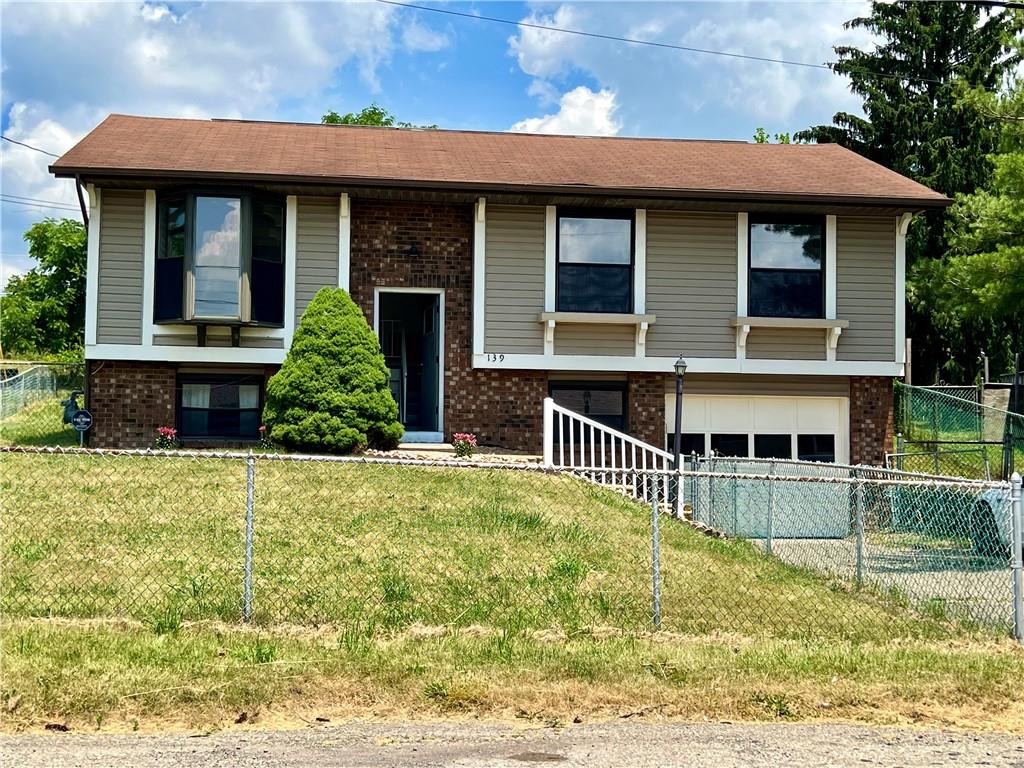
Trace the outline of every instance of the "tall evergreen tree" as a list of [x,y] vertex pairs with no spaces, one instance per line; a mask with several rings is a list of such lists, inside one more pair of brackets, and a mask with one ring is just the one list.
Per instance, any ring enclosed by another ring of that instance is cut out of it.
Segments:
[[[833,70],[850,78],[851,90],[864,98],[864,117],[845,112],[836,113],[831,125],[818,125],[797,134],[795,139],[839,143],[871,159],[950,196],[974,191],[987,183],[992,172],[987,156],[996,150],[998,135],[992,119],[975,104],[962,98],[963,88],[996,90],[1022,57],[1014,43],[1022,28],[1021,15],[970,3],[905,1],[891,3],[873,2],[870,15],[850,20],[845,27],[870,31],[878,40],[878,45],[864,50],[850,46],[837,46]],[[924,261],[941,257],[947,249],[943,212],[935,211],[916,218],[908,237],[908,333],[915,341],[915,371],[918,379],[933,375],[952,358],[955,366],[973,370],[979,349],[989,342],[983,331],[958,338],[940,338],[925,292],[917,283],[927,279]]]

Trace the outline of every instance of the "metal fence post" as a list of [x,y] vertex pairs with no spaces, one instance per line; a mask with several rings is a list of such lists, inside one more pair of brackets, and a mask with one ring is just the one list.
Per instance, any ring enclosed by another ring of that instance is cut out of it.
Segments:
[[245,623],[251,621],[253,605],[253,558],[254,524],[255,480],[255,458],[251,452],[246,460],[246,501],[245,534],[244,572],[243,583],[243,607],[242,618]]
[[855,550],[855,582],[858,590],[863,586],[863,558],[865,525],[864,516],[864,482],[858,475],[857,469],[852,469],[851,474],[856,481],[855,492],[855,535],[856,539]]
[[766,553],[769,555],[773,554],[773,527],[775,507],[775,494],[776,488],[775,467],[774,460],[769,463],[769,486],[766,531]]
[[690,481],[691,493],[691,517],[693,521],[699,521],[698,512],[698,495],[699,491],[697,474],[698,468],[698,460],[696,451],[691,452],[691,476]]
[[1011,478],[1011,566],[1014,604],[1013,608],[1014,628],[1014,636],[1020,643],[1024,643],[1024,551],[1024,512],[1022,498],[1022,479],[1020,473],[1014,473]]
[[898,432],[896,436],[896,452],[897,456],[896,461],[896,469],[903,471],[904,469],[904,438],[902,432]]
[[651,512],[652,516],[652,613],[654,628],[659,630],[661,626],[661,586],[660,561],[659,501],[657,491],[652,494]]

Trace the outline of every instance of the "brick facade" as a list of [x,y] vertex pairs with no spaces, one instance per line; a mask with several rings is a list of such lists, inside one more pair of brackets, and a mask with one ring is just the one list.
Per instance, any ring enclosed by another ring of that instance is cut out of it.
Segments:
[[88,435],[89,447],[106,448],[144,448],[152,446],[158,426],[175,425],[175,393],[177,365],[169,363],[121,361],[88,361],[87,403],[95,422]]
[[627,431],[630,435],[660,448],[664,447],[666,431],[665,414],[666,401],[665,394],[666,374],[648,373],[630,373],[628,383],[628,410]]
[[892,379],[888,377],[850,377],[850,463],[884,466],[886,452],[890,451],[893,444],[894,430],[893,389]]
[[[547,393],[547,373],[542,371],[473,370],[471,357],[473,208],[471,204],[366,201],[357,199],[352,202],[350,292],[372,323],[374,287],[444,288],[444,430],[447,438],[455,431],[474,431],[481,443],[513,449],[540,452],[542,440],[542,402]],[[417,255],[409,253],[414,245]]]

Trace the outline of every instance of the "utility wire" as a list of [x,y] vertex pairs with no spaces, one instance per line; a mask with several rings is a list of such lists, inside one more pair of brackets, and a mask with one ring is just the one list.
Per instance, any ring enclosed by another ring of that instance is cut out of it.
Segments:
[[20,141],[11,138],[5,135],[0,135],[0,138],[11,143],[30,149],[55,158],[59,158],[60,155],[50,152]]
[[47,208],[71,212],[78,212],[79,209],[68,206],[61,206],[49,204],[36,203],[17,200],[11,200],[4,197],[0,197],[0,203],[24,206],[28,208]]
[[14,198],[18,200],[22,200],[37,203],[51,204],[55,205],[73,207],[77,208],[74,201],[63,201],[42,199],[17,195],[10,193],[0,193],[0,196],[7,198]]
[[[816,63],[760,56],[686,46],[552,26],[523,21],[493,17],[393,0],[375,0],[380,3],[404,8],[453,16],[479,21],[485,21],[524,28],[535,29],[577,36],[686,52],[720,56],[724,57],[830,71],[834,68],[829,63]],[[897,75],[858,68],[854,71],[894,80],[941,84],[939,79]]]

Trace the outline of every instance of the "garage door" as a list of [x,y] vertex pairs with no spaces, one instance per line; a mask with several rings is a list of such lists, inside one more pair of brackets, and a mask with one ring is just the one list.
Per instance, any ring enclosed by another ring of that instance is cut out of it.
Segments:
[[[683,452],[718,456],[793,459],[846,463],[849,455],[847,398],[805,397],[683,396]],[[850,535],[849,486],[784,480],[776,483],[774,512],[770,524],[774,538],[842,538]],[[747,538],[765,538],[768,528],[768,490],[765,482],[737,479],[713,479],[701,493],[694,512],[699,520],[727,534]],[[665,406],[670,441],[674,424],[674,396],[669,395]],[[776,474],[819,474],[812,469],[779,466]],[[763,472],[763,465],[743,467],[742,463],[729,471]]]
[[[802,397],[699,395],[684,395],[682,432],[684,439],[684,453],[696,452],[701,455],[797,459],[847,463],[849,455],[848,418],[848,399],[835,397]],[[666,395],[667,443],[674,430],[674,394]]]

